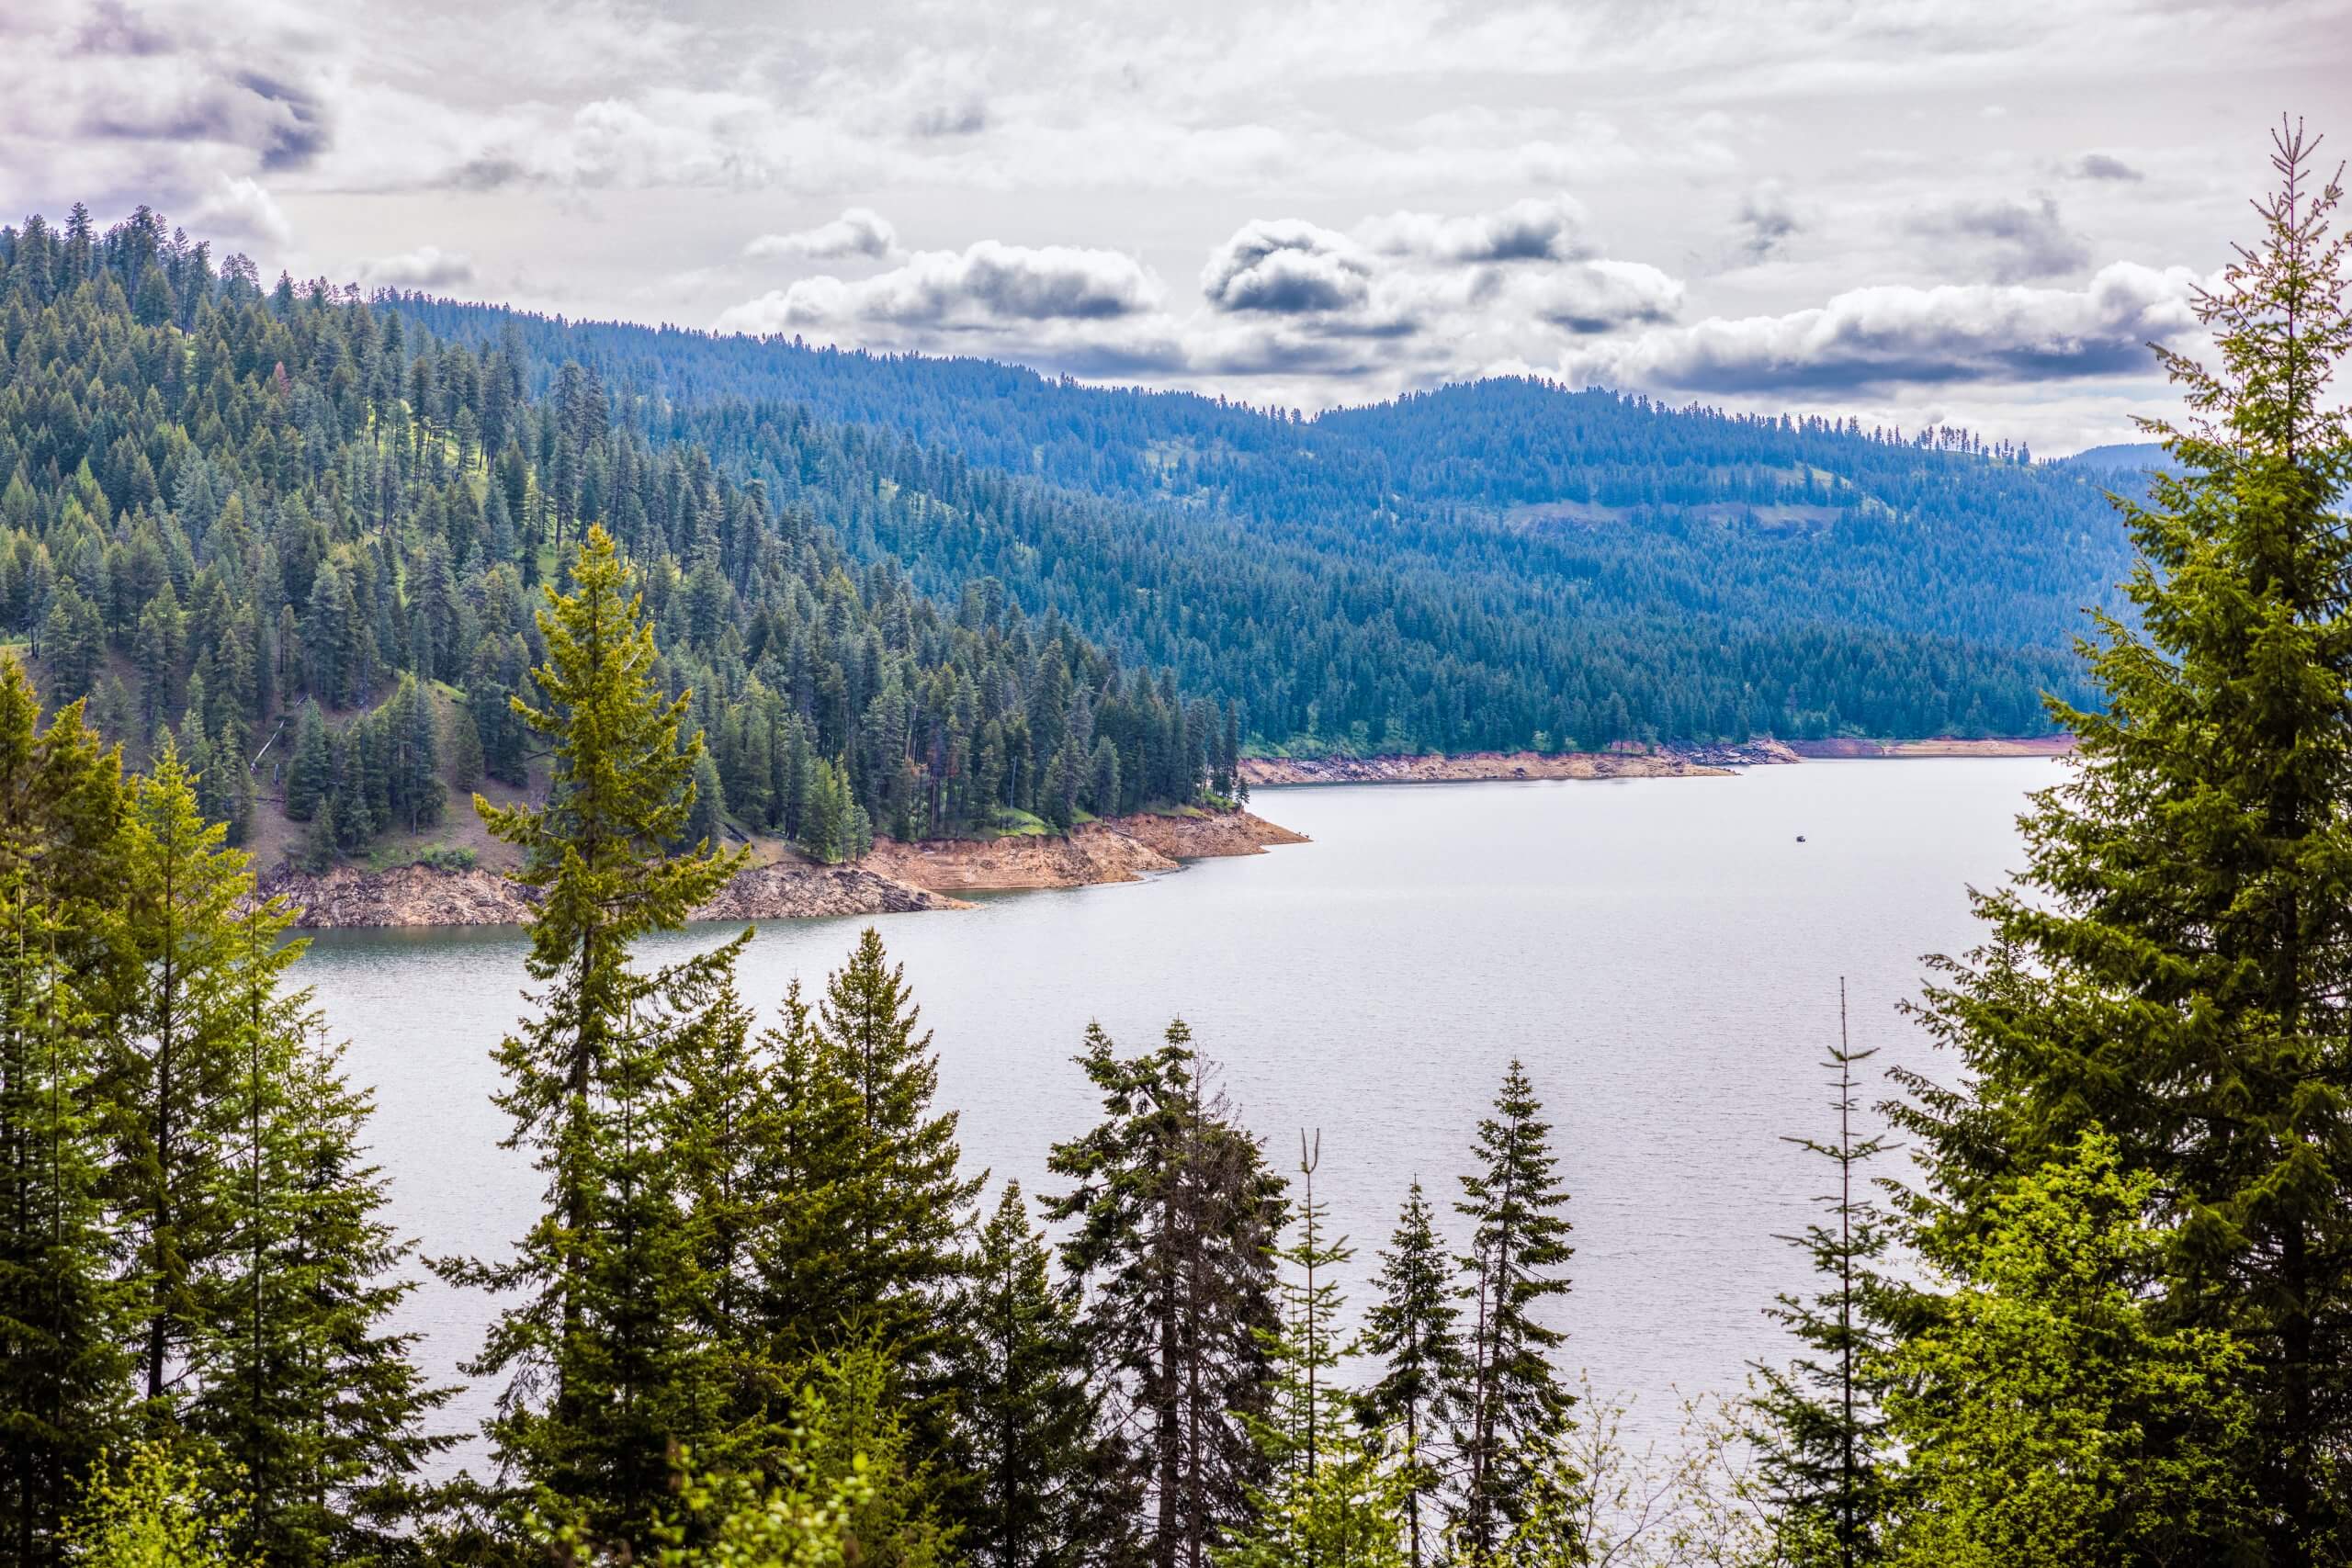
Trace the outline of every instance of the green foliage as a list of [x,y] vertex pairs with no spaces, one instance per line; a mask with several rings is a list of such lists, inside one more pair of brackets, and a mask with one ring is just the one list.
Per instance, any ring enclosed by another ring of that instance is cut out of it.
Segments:
[[1445,1477],[1441,1444],[1453,1415],[1453,1394],[1469,1382],[1469,1367],[1459,1331],[1461,1290],[1434,1226],[1434,1218],[1418,1179],[1412,1184],[1389,1247],[1380,1254],[1382,1268],[1374,1283],[1380,1295],[1368,1314],[1361,1350],[1380,1366],[1379,1375],[1363,1395],[1362,1421],[1393,1449],[1407,1486],[1403,1504],[1409,1562],[1419,1568],[1435,1542],[1435,1519],[1423,1517]]
[[1073,1185],[1046,1202],[1047,1218],[1069,1226],[1061,1250],[1065,1269],[1087,1291],[1083,1323],[1094,1349],[1097,1383],[1128,1413],[1120,1434],[1126,1464],[1119,1484],[1140,1503],[1133,1527],[1148,1561],[1159,1568],[1193,1562],[1245,1528],[1272,1472],[1247,1423],[1267,1416],[1274,1375],[1266,1338],[1282,1325],[1274,1297],[1273,1249],[1287,1213],[1283,1183],[1222,1097],[1204,1089],[1188,1027],[1173,1021],[1159,1049],[1125,1059],[1099,1026],[1090,1026],[1080,1065],[1102,1098],[1104,1119],[1082,1137],[1054,1146],[1048,1168]]
[[160,1442],[130,1448],[118,1476],[102,1461],[93,1470],[65,1537],[76,1559],[103,1568],[257,1568],[262,1560],[237,1550],[232,1541],[243,1499],[207,1488],[194,1463]]
[[1883,1522],[1894,1502],[1895,1457],[1889,1450],[1881,1402],[1886,1390],[1887,1328],[1897,1292],[1883,1277],[1895,1238],[1891,1222],[1855,1183],[1871,1160],[1889,1148],[1883,1138],[1854,1136],[1857,1085],[1853,1071],[1876,1053],[1851,1050],[1844,1035],[1844,994],[1841,981],[1841,1037],[1824,1066],[1832,1071],[1838,1126],[1834,1143],[1805,1137],[1786,1139],[1827,1163],[1836,1173],[1837,1190],[1819,1200],[1826,1215],[1789,1241],[1805,1254],[1818,1281],[1818,1293],[1807,1298],[1783,1292],[1769,1314],[1797,1339],[1803,1350],[1790,1366],[1758,1365],[1761,1387],[1751,1401],[1760,1479],[1773,1501],[1781,1555],[1795,1568],[1815,1563],[1849,1568],[1882,1560]]
[[1462,1178],[1464,1197],[1454,1207],[1472,1224],[1471,1251],[1459,1261],[1471,1279],[1475,1314],[1464,1380],[1453,1393],[1456,1509],[1452,1524],[1454,1551],[1473,1565],[1488,1562],[1512,1529],[1526,1524],[1536,1495],[1542,1445],[1558,1440],[1574,1404],[1549,1357],[1566,1336],[1535,1315],[1542,1303],[1566,1292],[1569,1224],[1560,1213],[1568,1195],[1557,1187],[1548,1124],[1521,1064],[1512,1060],[1489,1117],[1481,1119],[1474,1145],[1481,1168]]
[[2169,1237],[2146,1223],[2158,1197],[2154,1175],[2121,1171],[2115,1140],[2086,1130],[2070,1158],[2007,1185],[1994,1198],[1982,1232],[1947,1240],[1933,1256],[1951,1290],[1937,1301],[1934,1321],[1894,1350],[1886,1404],[1892,1438],[1905,1456],[1903,1508],[1889,1559],[1908,1568],[1984,1568],[2027,1561],[2106,1565],[2254,1562],[2252,1481],[2259,1455],[2244,1348],[2220,1329],[2167,1325],[2143,1291],[2163,1269]]
[[2329,232],[2338,190],[2317,189],[2300,130],[2280,136],[2280,188],[2260,206],[2267,230],[2199,306],[2221,354],[2219,368],[2165,356],[2194,414],[2179,431],[2157,424],[2175,469],[2125,513],[2143,558],[2126,586],[2139,626],[2102,619],[2095,666],[2107,709],[2060,712],[2082,739],[2072,778],[2039,799],[2024,824],[2030,860],[2018,887],[1978,901],[1992,935],[1980,952],[1945,965],[1927,1021],[1966,1068],[1962,1090],[1912,1077],[1906,1123],[1928,1152],[1937,1201],[1923,1216],[1939,1248],[1991,1225],[2007,1186],[2072,1154],[2094,1123],[2113,1138],[2123,1170],[2153,1177],[2170,1213],[2155,1281],[2166,1323],[2225,1332],[2245,1349],[2261,1458],[2252,1468],[2273,1560],[2299,1563],[2352,1552],[2352,1494],[2340,1460],[2352,1434],[2352,1096],[2346,1093],[2352,863],[2352,543],[2338,508],[2352,473],[2352,420],[2326,400],[2332,369],[2352,347],[2352,238]]
[[511,1145],[530,1148],[548,1180],[548,1210],[505,1262],[452,1266],[453,1277],[525,1298],[502,1313],[474,1369],[479,1376],[508,1375],[514,1390],[492,1428],[503,1457],[526,1483],[601,1540],[643,1542],[665,1491],[670,1445],[695,1442],[712,1416],[703,1382],[710,1355],[694,1331],[695,1249],[677,1190],[683,1172],[663,1149],[664,1063],[675,1032],[690,1029],[707,991],[730,969],[742,941],[648,974],[631,964],[629,946],[645,933],[675,928],[733,873],[741,855],[665,853],[686,820],[699,737],[684,732],[687,701],[661,691],[651,631],[610,537],[592,526],[570,573],[571,592],[549,590],[538,623],[548,658],[534,673],[545,706],[518,704],[518,715],[550,743],[554,770],[547,804],[500,808],[477,796],[475,807],[494,834],[525,852],[517,880],[541,893],[526,969],[542,986],[539,1013],[497,1052],[508,1083],[498,1102],[514,1121]]
[[980,1568],[1063,1568],[1092,1561],[1097,1548],[1118,1536],[1104,1488],[1112,1460],[1099,1435],[1102,1397],[1089,1386],[1089,1345],[1079,1325],[1075,1292],[1052,1282],[1046,1241],[1032,1225],[1018,1183],[1007,1183],[997,1207],[979,1235],[976,1255],[952,1317],[958,1330],[947,1351],[958,1410],[952,1466],[965,1478],[958,1506],[960,1551]]

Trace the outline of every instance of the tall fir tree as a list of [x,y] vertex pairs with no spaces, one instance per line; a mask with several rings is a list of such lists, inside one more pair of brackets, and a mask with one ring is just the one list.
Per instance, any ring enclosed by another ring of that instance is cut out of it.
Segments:
[[1343,1239],[1328,1236],[1328,1211],[1313,1191],[1320,1153],[1319,1133],[1310,1145],[1301,1134],[1300,1198],[1293,1212],[1295,1237],[1278,1251],[1282,1326],[1264,1336],[1275,1375],[1267,1413],[1245,1417],[1271,1473],[1252,1497],[1252,1515],[1213,1556],[1221,1568],[1404,1568],[1403,1505],[1412,1483],[1408,1472],[1388,1464],[1357,1423],[1360,1404],[1336,1380],[1340,1359],[1350,1348],[1340,1333],[1346,1308],[1334,1271],[1353,1256]]
[[683,733],[690,698],[663,694],[650,623],[610,536],[592,526],[570,571],[571,592],[549,590],[538,619],[548,660],[533,673],[544,705],[517,705],[518,716],[550,742],[553,777],[545,805],[475,806],[492,833],[524,852],[517,880],[540,895],[526,970],[541,986],[538,1011],[496,1054],[508,1081],[498,1100],[515,1123],[509,1145],[530,1148],[548,1180],[548,1209],[506,1261],[450,1266],[452,1278],[523,1298],[499,1314],[474,1372],[511,1380],[492,1432],[505,1463],[549,1507],[580,1520],[594,1538],[642,1544],[667,1494],[672,1445],[695,1441],[710,1406],[696,1364],[707,1352],[692,1326],[699,1285],[674,1168],[662,1150],[664,1050],[714,974],[730,966],[749,933],[706,954],[648,972],[631,964],[630,944],[650,932],[675,928],[733,873],[741,856],[666,853],[691,809],[691,777],[702,738]]
[[1100,1379],[1115,1380],[1113,1405],[1141,1508],[1136,1528],[1152,1568],[1204,1568],[1211,1551],[1250,1523],[1254,1498],[1272,1475],[1247,1422],[1267,1415],[1274,1374],[1265,1336],[1280,1330],[1272,1253],[1287,1214],[1284,1185],[1222,1098],[1205,1089],[1188,1027],[1175,1021],[1156,1051],[1124,1059],[1101,1028],[1090,1026],[1080,1065],[1103,1099],[1104,1121],[1080,1138],[1054,1146],[1048,1168],[1074,1184],[1046,1204],[1047,1218],[1070,1226],[1061,1250],[1066,1269],[1087,1289],[1085,1321]]
[[963,1272],[963,1244],[982,1179],[958,1174],[957,1113],[933,1111],[938,1073],[936,1057],[900,965],[890,964],[877,931],[867,926],[847,963],[831,976],[816,1009],[816,1073],[831,1078],[855,1110],[844,1168],[833,1175],[832,1223],[839,1227],[839,1272],[852,1323],[898,1356],[913,1386],[936,1389],[936,1360],[945,1325],[943,1312]]
[[1454,1206],[1472,1227],[1471,1250],[1460,1262],[1470,1278],[1475,1313],[1464,1381],[1453,1393],[1456,1507],[1451,1525],[1457,1551],[1474,1566],[1495,1562],[1503,1541],[1526,1516],[1533,1483],[1534,1454],[1570,1420],[1574,1399],[1561,1384],[1550,1356],[1566,1336],[1536,1317],[1543,1304],[1568,1292],[1569,1224],[1561,1211],[1568,1197],[1558,1186],[1548,1123],[1521,1064],[1511,1061],[1490,1115],[1479,1122],[1474,1147],[1481,1168],[1460,1179],[1464,1197]]
[[1804,1253],[1820,1283],[1811,1297],[1783,1293],[1770,1313],[1804,1348],[1789,1366],[1758,1364],[1761,1389],[1753,1401],[1759,1471],[1771,1497],[1781,1551],[1792,1568],[1853,1568],[1880,1562],[1894,1480],[1882,1409],[1892,1290],[1882,1276],[1895,1237],[1890,1221],[1868,1195],[1867,1167],[1891,1145],[1882,1136],[1857,1137],[1852,1123],[1859,1111],[1854,1070],[1875,1055],[1875,1050],[1852,1051],[1847,1033],[1845,990],[1840,981],[1840,1042],[1828,1053],[1838,1130],[1834,1143],[1804,1136],[1786,1139],[1828,1164],[1835,1172],[1837,1190],[1819,1200],[1827,1215],[1788,1240]]
[[34,1566],[57,1560],[61,1507],[117,1425],[132,1365],[123,1337],[127,1303],[116,1275],[116,1249],[101,1188],[108,1150],[95,1094],[116,953],[107,915],[123,806],[119,753],[103,750],[72,706],[43,727],[32,685],[15,660],[0,655],[0,1520],[13,1562]]
[[2330,233],[2340,187],[2314,174],[2314,143],[2294,126],[2277,134],[2278,189],[2258,207],[2265,231],[2195,303],[2219,351],[2219,367],[2161,354],[2191,413],[2180,427],[2149,422],[2170,456],[2146,505],[2122,504],[2141,560],[2125,587],[2135,615],[2101,618],[2092,662],[2103,705],[2052,710],[2080,739],[2071,778],[2041,796],[2024,824],[2029,860],[2018,887],[1978,899],[1992,937],[1930,991],[1927,1021],[1967,1067],[1961,1089],[1913,1077],[1904,1126],[1924,1144],[1939,1203],[1935,1224],[1966,1230],[1989,1224],[2002,1186],[2061,1158],[2094,1122],[2112,1135],[2124,1170],[2152,1175],[2183,1223],[2165,1228],[2164,1313],[2177,1323],[2228,1331],[2248,1348],[2260,1438],[2256,1476],[2272,1563],[2298,1566],[2352,1556],[2352,1484],[2339,1457],[2352,1445],[2352,902],[2341,895],[2352,857],[2352,537],[2338,509],[2352,475],[2352,421],[2327,399],[2333,370],[2352,347],[2352,235]]
[[1407,1481],[1404,1502],[1408,1556],[1415,1568],[1428,1562],[1436,1544],[1435,1504],[1447,1470],[1442,1447],[1453,1415],[1452,1395],[1468,1382],[1468,1365],[1459,1329],[1461,1291],[1419,1179],[1412,1183],[1389,1248],[1381,1253],[1382,1269],[1374,1282],[1380,1296],[1368,1314],[1362,1350],[1380,1367],[1379,1375],[1363,1395],[1363,1421],[1393,1454]]
[[453,1439],[426,1435],[423,1425],[448,1393],[429,1387],[409,1355],[413,1339],[386,1323],[414,1285],[398,1275],[413,1253],[390,1228],[384,1181],[361,1154],[370,1100],[346,1084],[307,989],[291,987],[287,975],[307,944],[285,940],[293,914],[275,898],[254,906],[238,931],[231,985],[240,1019],[242,1068],[223,1092],[239,1143],[220,1174],[220,1203],[233,1217],[187,1427],[209,1441],[222,1469],[220,1491],[240,1497],[242,1517],[232,1532],[243,1551],[276,1568],[399,1556],[423,1508],[422,1464]]
[[956,1509],[959,1549],[979,1568],[1072,1568],[1100,1561],[1104,1547],[1119,1539],[1114,1456],[1097,1438],[1102,1396],[1090,1386],[1090,1369],[1074,1292],[1053,1280],[1047,1242],[1032,1225],[1019,1184],[1009,1182],[982,1230],[953,1319],[958,1330],[950,1350],[950,1374],[959,1407],[953,1465],[964,1478]]
[[107,1194],[130,1254],[128,1278],[133,1292],[139,1391],[155,1422],[176,1417],[213,1315],[219,1266],[234,1247],[235,1211],[216,1175],[232,1166],[238,1133],[232,1108],[242,1059],[236,974],[243,950],[243,927],[258,917],[239,909],[252,885],[244,855],[223,846],[225,829],[204,820],[190,781],[168,740],[150,772],[132,782],[121,856],[128,910],[121,931],[133,975],[118,1015],[101,1092],[113,1138]]

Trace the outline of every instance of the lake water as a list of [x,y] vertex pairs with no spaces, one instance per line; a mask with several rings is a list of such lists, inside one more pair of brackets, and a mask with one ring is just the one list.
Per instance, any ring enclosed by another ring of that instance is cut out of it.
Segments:
[[[1261,792],[1255,808],[1316,840],[1256,857],[1204,862],[1145,884],[1004,896],[971,910],[878,918],[937,1037],[941,1104],[959,1111],[966,1161],[1047,1191],[1046,1148],[1091,1126],[1100,1109],[1071,1060],[1090,1019],[1140,1050],[1180,1013],[1280,1164],[1295,1161],[1300,1128],[1321,1129],[1319,1190],[1358,1250],[1348,1276],[1358,1309],[1411,1179],[1450,1204],[1473,1133],[1510,1057],[1523,1059],[1554,1122],[1576,1231],[1572,1292],[1556,1313],[1569,1366],[1636,1402],[1629,1429],[1655,1437],[1674,1429],[1674,1392],[1736,1389],[1751,1359],[1786,1354],[1762,1311],[1777,1291],[1804,1284],[1803,1263],[1775,1237],[1805,1224],[1825,1172],[1781,1138],[1832,1127],[1819,1061],[1837,1035],[1838,978],[1847,978],[1855,1045],[1949,1074],[1896,1009],[1919,987],[1921,955],[1973,944],[1965,887],[1996,886],[2019,859],[2015,815],[2062,767],[2041,759],[1812,762],[1716,778],[1296,789]],[[357,1080],[376,1089],[375,1154],[390,1176],[395,1221],[431,1255],[497,1254],[536,1213],[540,1184],[522,1156],[503,1152],[490,1051],[518,1011],[522,937],[503,931],[323,933],[303,965]],[[765,926],[745,954],[742,989],[765,1008],[795,976],[816,989],[866,921],[845,919]],[[429,1281],[407,1304],[427,1366],[445,1379],[476,1348],[492,1303]],[[478,1424],[487,1390],[451,1407],[451,1425]],[[725,933],[707,927],[668,941],[706,944]]]

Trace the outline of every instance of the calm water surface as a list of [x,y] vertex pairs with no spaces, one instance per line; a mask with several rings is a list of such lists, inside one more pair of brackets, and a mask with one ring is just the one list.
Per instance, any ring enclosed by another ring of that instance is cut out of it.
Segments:
[[[1673,1429],[1674,1392],[1736,1388],[1749,1359],[1783,1353],[1760,1309],[1804,1279],[1801,1262],[1773,1237],[1804,1224],[1823,1173],[1781,1138],[1829,1125],[1819,1060],[1836,1035],[1838,977],[1848,978],[1856,1045],[1879,1048],[1873,1066],[1939,1064],[1895,1008],[1918,989],[1921,954],[1971,944],[1965,886],[1997,885],[2019,859],[2014,820],[2027,793],[2060,776],[2046,760],[1812,762],[1721,778],[1296,789],[1261,792],[1256,808],[1316,841],[1132,885],[994,897],[974,910],[879,918],[937,1036],[942,1104],[960,1111],[965,1159],[1035,1193],[1056,1189],[1044,1168],[1048,1145],[1085,1130],[1100,1110],[1071,1060],[1090,1019],[1137,1050],[1181,1013],[1250,1123],[1286,1166],[1303,1126],[1322,1130],[1321,1193],[1358,1249],[1350,1281],[1358,1308],[1411,1179],[1450,1203],[1473,1132],[1510,1056],[1524,1060],[1554,1121],[1576,1229],[1573,1292],[1555,1314],[1570,1365],[1637,1401],[1632,1427],[1645,1436]],[[395,1221],[431,1255],[498,1255],[536,1213],[540,1183],[523,1157],[501,1151],[491,1049],[518,1011],[523,943],[517,931],[325,932],[304,965],[357,1080],[376,1089],[375,1153],[390,1176]],[[782,922],[762,929],[744,959],[744,994],[768,1006],[794,976],[816,988],[865,920]],[[491,1303],[429,1281],[407,1303],[428,1367],[446,1379],[477,1348]],[[487,1407],[487,1391],[470,1391],[447,1417],[470,1429]],[[725,934],[707,927],[671,940],[673,951]]]

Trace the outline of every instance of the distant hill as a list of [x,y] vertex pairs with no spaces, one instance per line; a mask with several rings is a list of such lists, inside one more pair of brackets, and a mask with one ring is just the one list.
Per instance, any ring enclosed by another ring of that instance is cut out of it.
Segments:
[[385,303],[437,333],[481,345],[508,341],[537,366],[576,361],[645,400],[658,434],[706,444],[722,467],[788,496],[806,478],[798,432],[858,427],[959,518],[986,525],[848,530],[853,547],[896,555],[925,585],[944,589],[976,572],[999,578],[1032,611],[1047,607],[1244,705],[1261,742],[1405,740],[1450,748],[1555,739],[1858,728],[1886,734],[2041,728],[2040,690],[2083,694],[2069,647],[2084,604],[2105,602],[2127,556],[2096,476],[1943,432],[1901,440],[1849,423],[1746,418],[1518,378],[1492,379],[1304,419],[1189,394],[1091,387],[992,362],[842,352],[796,344],[550,318],[408,297]]
[[2107,445],[2087,448],[2061,460],[2063,464],[2079,468],[2107,472],[2136,472],[2162,468],[2170,460],[2162,445],[2154,442]]

